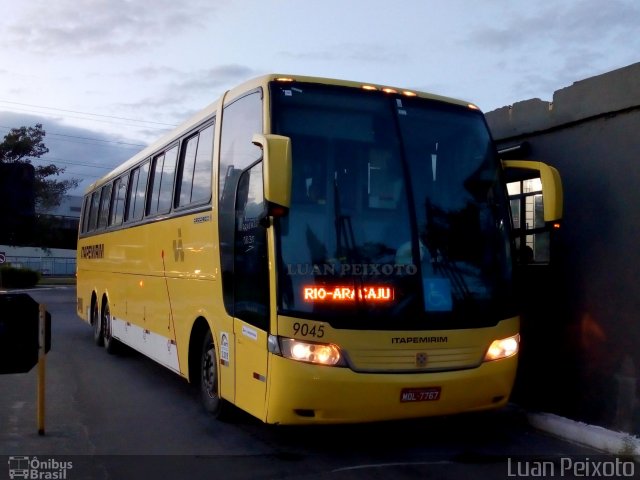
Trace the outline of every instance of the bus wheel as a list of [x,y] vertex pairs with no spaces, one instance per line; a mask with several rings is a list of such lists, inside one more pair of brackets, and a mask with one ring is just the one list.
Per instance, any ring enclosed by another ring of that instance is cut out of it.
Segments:
[[216,418],[223,420],[230,406],[219,394],[219,386],[218,365],[216,359],[216,354],[212,334],[208,331],[204,339],[201,356],[200,367],[200,386],[202,403],[206,411],[211,414]]
[[104,347],[109,354],[115,354],[117,351],[117,340],[112,337],[111,332],[111,320],[109,304],[107,302],[103,309],[101,321],[102,325]]
[[102,346],[104,339],[103,340],[102,324],[98,308],[97,299],[92,303],[91,318],[93,327],[93,331],[94,343],[99,346]]

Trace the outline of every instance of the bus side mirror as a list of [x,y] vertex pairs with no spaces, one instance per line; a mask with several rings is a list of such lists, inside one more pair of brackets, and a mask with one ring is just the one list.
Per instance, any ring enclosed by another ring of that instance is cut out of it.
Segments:
[[507,175],[508,181],[530,178],[539,176],[542,186],[542,192],[544,200],[544,219],[545,223],[557,222],[561,220],[563,215],[563,189],[561,179],[557,169],[542,162],[525,160],[502,160],[503,167]]
[[291,138],[272,134],[254,134],[252,141],[256,145],[261,147],[263,152],[263,162],[264,196],[268,206],[270,215],[277,216],[283,216],[289,209],[291,202],[291,185],[292,173]]

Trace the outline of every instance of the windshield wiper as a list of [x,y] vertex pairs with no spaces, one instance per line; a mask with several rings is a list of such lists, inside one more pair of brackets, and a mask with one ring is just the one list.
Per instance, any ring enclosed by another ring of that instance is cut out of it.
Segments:
[[431,257],[432,267],[435,273],[442,275],[450,281],[455,295],[463,300],[470,300],[472,297],[464,277],[456,263],[451,261],[445,253],[444,249],[440,248],[440,240],[437,232],[437,221],[434,217],[438,216],[445,217],[445,213],[438,208],[433,206],[429,200],[426,204],[427,221],[426,228],[427,228],[426,243]]
[[[337,173],[334,173],[334,218],[336,234],[336,247],[337,249],[336,256],[341,262],[344,258],[349,265],[359,264],[360,259],[358,253],[350,215],[346,215],[342,213],[340,203],[340,192],[338,182]],[[354,282],[355,291],[361,290],[364,284],[364,280],[362,274],[358,275],[353,272],[353,269],[349,269],[350,275]],[[359,295],[355,295],[356,308],[359,308]]]

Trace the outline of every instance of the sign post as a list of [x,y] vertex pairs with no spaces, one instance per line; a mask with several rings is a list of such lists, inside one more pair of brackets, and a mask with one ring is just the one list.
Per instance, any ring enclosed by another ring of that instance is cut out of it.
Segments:
[[19,293],[17,294],[0,294],[0,374],[28,373],[36,364],[38,366],[37,385],[37,424],[39,436],[45,434],[45,389],[46,353],[50,350],[51,342],[51,317],[44,306],[37,303],[27,294]]
[[46,309],[44,305],[40,303],[39,308],[39,331],[38,354],[38,376],[37,399],[37,416],[38,434],[42,436],[45,434],[45,387],[46,365]]

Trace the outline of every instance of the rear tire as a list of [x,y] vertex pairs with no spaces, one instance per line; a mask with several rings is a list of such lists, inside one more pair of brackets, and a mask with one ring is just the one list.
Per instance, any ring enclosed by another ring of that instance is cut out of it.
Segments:
[[200,367],[199,371],[200,375],[200,394],[202,403],[205,410],[219,420],[228,420],[230,416],[231,405],[225,400],[220,397],[219,386],[218,363],[212,335],[208,330],[203,342],[200,359]]
[[111,320],[109,304],[107,302],[103,308],[101,317],[101,321],[103,334],[103,343],[106,350],[109,354],[113,354],[117,353],[118,345],[118,341],[112,337],[111,330]]
[[99,312],[98,306],[97,299],[93,301],[91,309],[91,320],[93,327],[93,335],[94,343],[98,346],[104,346],[104,341],[103,334],[102,323]]

